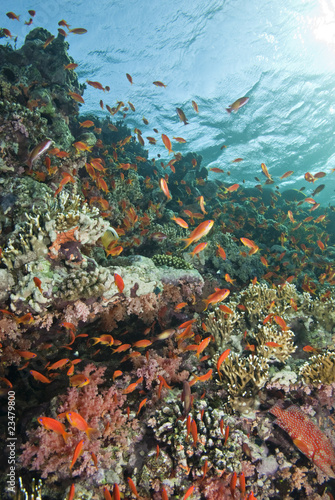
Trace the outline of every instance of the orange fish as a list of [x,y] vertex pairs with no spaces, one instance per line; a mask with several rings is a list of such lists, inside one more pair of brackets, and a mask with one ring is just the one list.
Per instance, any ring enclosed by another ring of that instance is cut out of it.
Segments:
[[139,496],[134,483],[131,478],[128,478],[128,483],[131,490],[133,494],[134,494],[136,498],[139,498]]
[[73,411],[67,411],[66,413],[66,417],[71,426],[72,426],[84,432],[85,432],[89,439],[91,438],[91,434],[96,430],[94,429],[89,427],[86,421],[80,414]]
[[83,28],[75,28],[68,31],[74,34],[83,34],[87,33],[87,30]]
[[59,368],[61,368],[66,365],[69,361],[69,359],[65,358],[56,362],[49,366],[48,366],[47,370],[55,370]]
[[78,153],[78,151],[91,151],[92,147],[87,145],[87,144],[81,141],[76,141],[78,142],[73,143],[73,145]]
[[81,122],[79,123],[80,127],[85,128],[89,128],[94,126],[94,122],[90,120],[85,120],[87,121]]
[[132,78],[130,74],[126,73],[126,76],[128,80],[132,85],[133,83],[133,82]]
[[275,316],[273,317],[276,323],[280,326],[283,331],[287,331],[288,328],[285,321],[284,320],[284,319],[279,316]]
[[214,293],[208,296],[207,299],[203,299],[204,303],[205,301],[206,306],[204,310],[207,310],[209,304],[217,304],[217,303],[222,301],[230,294],[230,290],[228,289],[222,289],[216,288]]
[[303,347],[303,351],[308,352],[313,352],[320,353],[321,351],[322,350],[313,347],[309,345]]
[[183,500],[187,500],[193,493],[195,488],[196,487],[192,486],[186,491],[184,498],[183,496]]
[[214,223],[214,220],[209,220],[202,222],[198,227],[194,229],[188,238],[182,240],[187,242],[186,247],[185,245],[184,249],[194,242],[196,242],[204,236],[208,234],[212,227]]
[[69,63],[71,64],[64,65],[64,69],[69,70],[73,70],[77,68],[78,66],[78,64],[74,63]]
[[219,309],[225,313],[228,314],[234,314],[233,310],[231,309],[227,306],[223,304],[221,304],[220,306],[219,304]]
[[70,465],[70,470],[71,470],[73,466],[79,457],[82,451],[82,447],[83,447],[84,440],[81,440],[76,446],[74,452],[71,464]]
[[192,259],[195,255],[197,255],[207,247],[208,243],[209,242],[202,242],[197,245],[190,254],[192,255]]
[[160,87],[164,87],[165,89],[166,85],[160,81],[154,81],[153,83],[154,85]]
[[236,279],[232,279],[228,273],[225,274],[225,279],[228,283],[233,284]]
[[124,394],[128,394],[134,391],[139,384],[142,383],[143,379],[143,377],[140,377],[137,381],[131,384],[121,392]]
[[43,45],[44,50],[55,38],[55,36],[53,35],[49,37],[48,37],[44,44]]
[[75,491],[75,485],[73,482],[70,488],[68,498],[67,500],[72,500],[74,499]]
[[116,377],[122,376],[123,372],[120,370],[116,370],[115,372],[114,370],[113,377],[113,381],[116,379],[114,378],[118,378]]
[[71,98],[77,102],[84,104],[85,102],[81,95],[80,95],[77,93],[70,91],[69,90],[68,94]]
[[224,260],[226,260],[226,254],[224,249],[218,244],[217,243],[218,251],[217,249],[217,254]]
[[62,436],[66,444],[69,435],[65,430],[65,426],[60,422],[52,418],[46,417],[40,417],[36,420],[43,426],[48,430],[51,430]]
[[6,15],[9,19],[14,20],[18,20],[19,22],[19,17],[21,17],[12,12],[7,12]]
[[131,344],[123,344],[118,347],[118,348],[113,350],[113,353],[119,353],[123,352],[127,350],[131,347]]
[[219,376],[220,380],[221,378],[221,376],[220,367],[222,363],[228,356],[230,352],[230,349],[226,349],[219,357],[217,363],[217,369]]
[[228,188],[226,188],[225,187],[226,191],[230,192],[234,192],[235,191],[239,188],[239,184],[234,184]]
[[94,88],[105,91],[105,90],[101,83],[96,81],[92,81],[86,80],[87,83]]
[[116,273],[114,273],[114,277],[115,283],[120,293],[122,293],[124,289],[124,283],[122,277]]
[[76,387],[81,388],[90,383],[90,379],[86,376],[83,374],[78,374],[71,377],[70,378],[70,386],[72,387]]
[[226,110],[229,114],[233,111],[236,113],[237,111],[249,101],[249,97],[245,96],[245,97],[240,98],[233,102]]
[[177,218],[174,216],[170,219],[172,220],[181,227],[187,229],[189,227],[187,222],[185,221],[181,218]]
[[162,134],[162,140],[166,148],[167,150],[168,148],[169,155],[172,151],[173,153],[172,149],[172,145],[170,139],[164,134]]
[[133,347],[144,348],[145,348],[151,345],[152,343],[152,341],[145,339],[143,339],[138,341],[133,344]]
[[112,346],[114,342],[114,340],[112,336],[107,334],[103,335],[99,336],[101,337],[92,337],[92,340],[96,340],[95,341],[93,345],[95,345],[98,343],[102,343],[100,344]]
[[288,177],[294,173],[293,171],[288,171],[284,173],[280,178],[280,179],[284,179]]
[[137,416],[138,415],[143,406],[146,404],[147,400],[147,398],[144,399],[140,402],[139,407],[137,412]]
[[37,355],[34,353],[29,351],[19,350],[15,349],[15,352],[20,356],[25,359],[32,359],[36,357]]
[[198,106],[196,102],[193,100],[192,101],[192,105],[194,110],[198,113],[199,109],[198,111]]
[[200,353],[206,348],[211,340],[211,337],[208,337],[201,341],[201,342],[197,348],[197,351],[196,356],[199,358]]
[[169,191],[166,180],[163,178],[162,177],[159,181],[160,188],[168,199],[168,200],[172,199],[172,197]]
[[51,383],[51,380],[50,380],[46,377],[40,373],[34,370],[31,370],[30,373],[34,378],[34,379],[43,383]]
[[187,142],[184,138],[180,137],[174,137],[172,138],[178,142],[178,143],[182,143],[182,144]]

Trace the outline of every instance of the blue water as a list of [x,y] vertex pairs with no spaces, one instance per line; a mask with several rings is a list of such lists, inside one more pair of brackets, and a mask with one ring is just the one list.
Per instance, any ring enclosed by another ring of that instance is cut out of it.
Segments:
[[[225,174],[209,174],[227,183],[243,183],[247,186],[255,186],[255,175],[265,182],[260,166],[263,161],[283,193],[286,188],[306,188],[304,193],[309,194],[320,184],[326,184],[326,188],[314,198],[326,206],[335,202],[335,159],[334,151],[335,111],[334,81],[335,74],[335,5],[333,1],[274,0],[187,1],[165,0],[138,0],[89,2],[85,0],[61,0],[56,2],[48,0],[2,0],[0,23],[18,37],[18,47],[32,27],[25,27],[22,22],[28,18],[27,9],[35,9],[37,13],[32,26],[43,26],[56,35],[59,20],[64,19],[73,27],[83,27],[89,31],[84,35],[69,35],[70,54],[79,65],[77,70],[80,81],[96,80],[112,88],[108,94],[90,87],[84,92],[85,103],[80,113],[93,112],[101,116],[105,114],[99,107],[100,98],[113,107],[117,100],[133,102],[136,113],[129,112],[125,121],[131,128],[140,127],[144,137],[157,136],[157,146],[147,145],[150,159],[160,153],[164,159],[167,153],[160,139],[161,133],[185,138],[188,143],[174,147],[174,151],[193,151],[202,155],[204,166],[224,168]],[[249,95],[250,101],[235,114],[228,114],[224,109],[238,98]],[[313,173],[326,172],[326,176],[312,184],[303,179],[306,171]],[[189,122],[186,126],[177,119],[176,107],[182,108]],[[20,22],[10,20],[4,15],[9,10],[21,15]],[[283,181],[278,178],[289,169],[295,173]],[[160,79],[168,88],[157,88],[151,83]],[[195,113],[191,104],[192,99],[199,105],[199,114]],[[134,83],[130,85],[125,73],[130,73]],[[231,163],[237,156],[244,159],[239,163]],[[143,125],[142,116],[149,120],[149,125]],[[152,132],[157,127],[159,134]],[[226,149],[219,149],[225,143]]]

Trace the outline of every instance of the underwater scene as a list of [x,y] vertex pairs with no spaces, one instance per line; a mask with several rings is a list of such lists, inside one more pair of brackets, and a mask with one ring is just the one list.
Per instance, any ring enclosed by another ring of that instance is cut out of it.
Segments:
[[0,22],[0,432],[0,500],[335,500],[335,59],[335,7],[331,1],[209,0],[151,2],[143,0],[87,2],[6,0],[1,3]]

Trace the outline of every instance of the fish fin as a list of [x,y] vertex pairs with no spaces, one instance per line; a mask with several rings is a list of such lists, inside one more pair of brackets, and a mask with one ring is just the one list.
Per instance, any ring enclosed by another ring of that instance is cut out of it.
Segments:
[[64,431],[64,433],[62,435],[64,439],[65,443],[67,443],[67,440],[70,435],[71,434]]
[[91,439],[91,435],[95,432],[96,432],[96,429],[88,427],[85,432],[86,432],[87,435],[89,439]]
[[305,455],[310,458],[311,458],[310,449],[306,443],[306,442],[298,438],[294,439],[293,438],[293,442],[296,447]]

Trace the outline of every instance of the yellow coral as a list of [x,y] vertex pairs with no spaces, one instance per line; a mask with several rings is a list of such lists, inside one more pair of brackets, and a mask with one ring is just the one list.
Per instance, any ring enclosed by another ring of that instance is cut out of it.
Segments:
[[303,365],[300,370],[300,375],[303,379],[306,384],[311,384],[315,385],[324,384],[330,384],[335,382],[335,351],[328,351],[328,352],[321,354],[316,355],[311,357],[308,362]]

